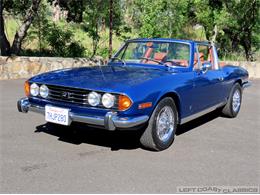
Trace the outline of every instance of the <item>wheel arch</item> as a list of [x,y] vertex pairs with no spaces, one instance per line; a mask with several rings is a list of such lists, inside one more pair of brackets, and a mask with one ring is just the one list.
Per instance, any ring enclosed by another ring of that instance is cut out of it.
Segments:
[[227,100],[230,96],[230,94],[235,84],[238,83],[242,89],[242,79],[240,78],[236,78],[238,79],[233,80],[229,85],[228,93],[226,97],[227,97]]
[[242,88],[242,80],[243,79],[239,78],[237,79],[236,79],[233,85],[237,83],[239,83]]
[[165,93],[157,100],[156,105],[160,102],[163,98],[168,97],[172,98],[176,106],[178,114],[178,123],[180,122],[181,112],[181,103],[179,95],[175,92],[167,92]]

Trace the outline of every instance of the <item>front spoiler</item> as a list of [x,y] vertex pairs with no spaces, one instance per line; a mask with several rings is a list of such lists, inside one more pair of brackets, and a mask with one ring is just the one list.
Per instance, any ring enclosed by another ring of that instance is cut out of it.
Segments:
[[[118,128],[121,129],[126,129],[138,126],[139,125],[143,124],[148,121],[149,117],[145,115],[144,116],[132,117],[119,117],[116,112],[107,112],[105,116],[104,117],[98,116],[93,116],[80,114],[72,112],[69,112],[69,117],[71,121],[86,123],[87,124],[100,126],[108,130],[112,130],[112,131]],[[21,98],[17,103],[18,111],[23,113],[27,113],[29,111],[39,113],[45,115],[45,107],[40,106],[31,104],[28,99],[29,98]]]

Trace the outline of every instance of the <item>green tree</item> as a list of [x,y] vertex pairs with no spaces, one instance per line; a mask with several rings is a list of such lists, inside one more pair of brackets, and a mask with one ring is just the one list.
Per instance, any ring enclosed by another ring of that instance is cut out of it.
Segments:
[[[17,55],[20,53],[22,44],[33,21],[38,10],[41,0],[26,0],[22,1],[18,0],[0,0],[0,43],[1,55],[8,55],[12,54]],[[22,22],[20,26],[16,32],[12,45],[11,45],[6,37],[5,31],[4,12],[9,13],[18,17],[19,17]]]
[[227,11],[227,9],[223,4],[221,0],[212,1],[210,0],[195,0],[194,3],[194,10],[196,19],[196,23],[197,22],[203,26],[205,31],[206,39],[213,42],[216,40],[217,36],[228,21],[229,15]]
[[260,20],[259,15],[259,1],[255,0],[250,0],[236,1],[234,0],[229,2],[225,2],[226,5],[231,16],[229,22],[224,30],[225,34],[228,36],[232,43],[232,50],[235,50],[237,47],[237,45],[241,45],[245,51],[246,59],[250,61],[254,61],[252,48],[255,47],[259,47],[259,39],[257,42],[257,37],[254,36],[258,34],[259,34],[259,28],[260,28],[259,24]]
[[140,1],[136,0],[133,2],[129,2],[133,4],[132,5],[128,13],[134,24],[134,26],[138,31],[139,36],[144,37],[169,37],[184,38],[185,36],[183,29],[187,22],[187,14],[189,1],[187,0],[170,1],[164,0],[146,0]]
[[[103,28],[111,26],[110,25],[110,21],[109,4],[109,0],[104,1],[100,0],[93,1],[91,0],[87,0],[86,2],[84,14],[83,19],[82,29],[91,37],[92,41],[92,56],[96,55],[96,53],[98,48],[98,44],[100,40],[100,32],[101,32]],[[114,3],[113,1],[113,10],[112,19],[113,23],[112,25],[113,31],[119,35],[120,33],[120,27],[122,24],[122,19],[121,14],[120,3],[119,1],[115,1]]]
[[225,51],[229,53],[234,52],[238,52],[241,46],[243,47],[246,59],[252,61],[253,59],[252,47],[259,43],[253,39],[255,39],[254,35],[259,27],[259,1],[255,0],[245,0],[241,1],[233,0],[228,1],[220,0],[210,1],[212,0],[195,0],[194,3],[194,11],[196,18],[196,22],[200,24],[204,27],[207,40],[219,43],[222,52]]
[[52,23],[50,14],[51,12],[51,8],[47,1],[46,0],[42,0],[41,5],[40,3],[39,9],[32,24],[30,29],[29,29],[27,37],[25,38],[25,42],[30,42],[36,39],[38,44],[37,47],[39,55],[44,55],[44,51],[48,46],[49,44],[47,40],[47,34],[50,33],[51,26],[51,22]]
[[[122,19],[121,10],[121,1],[101,0],[76,0],[78,1],[70,0],[47,0],[50,2],[56,4],[58,3],[61,8],[68,11],[67,21],[70,22],[80,23],[82,28],[88,35],[92,40],[92,56],[96,55],[98,49],[98,45],[100,40],[100,32],[107,27],[110,27],[110,43],[112,43],[112,31],[118,35],[120,35],[121,30],[120,27],[123,23]],[[112,13],[110,18],[110,5],[112,5]]]
[[84,52],[85,48],[83,47],[78,43],[73,40],[73,31],[69,29],[64,28],[64,26],[60,26],[55,24],[56,23],[52,23],[49,28],[49,32],[45,35],[48,42],[51,48],[51,52],[53,55],[54,56],[73,57],[80,57],[84,55]]
[[68,11],[67,17],[67,21],[70,22],[72,22],[70,21],[78,23],[82,22],[83,18],[83,13],[85,9],[85,4],[87,3],[83,0],[48,0],[49,3],[55,6],[57,5],[63,9]]

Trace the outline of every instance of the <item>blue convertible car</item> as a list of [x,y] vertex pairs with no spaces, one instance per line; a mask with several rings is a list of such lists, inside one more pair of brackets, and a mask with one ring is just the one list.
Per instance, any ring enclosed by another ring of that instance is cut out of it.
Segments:
[[105,66],[86,67],[58,70],[34,76],[25,82],[25,93],[27,97],[18,100],[18,111],[25,113],[31,111],[43,114],[47,122],[65,125],[69,125],[73,122],[80,122],[99,127],[112,131],[117,130],[124,130],[145,129],[139,140],[143,146],[155,150],[163,150],[169,147],[173,142],[177,126],[221,107],[224,116],[236,117],[240,109],[243,89],[249,85],[248,73],[244,68],[228,65],[220,68],[216,47],[212,43],[170,39],[135,39],[127,41],[124,45]]

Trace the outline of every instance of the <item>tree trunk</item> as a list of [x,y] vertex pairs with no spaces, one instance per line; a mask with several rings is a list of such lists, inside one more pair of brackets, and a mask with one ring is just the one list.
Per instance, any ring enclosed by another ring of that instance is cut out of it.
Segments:
[[236,48],[239,48],[239,42],[238,35],[234,35],[230,37],[232,44],[232,50],[230,51],[234,52],[238,49]]
[[25,20],[20,27],[16,33],[14,39],[11,50],[11,54],[17,55],[20,53],[22,42],[26,36],[27,34],[27,32],[38,10],[41,0],[33,0],[32,3],[32,5],[28,11],[25,17]]
[[112,44],[113,28],[113,0],[110,0],[110,4],[109,8],[110,12],[109,13],[110,16],[109,25],[110,23],[109,28],[109,58],[111,58],[112,54]]
[[252,52],[251,43],[251,37],[252,36],[248,35],[244,37],[242,44],[244,48],[246,56],[247,61],[252,61],[254,60]]
[[0,55],[4,55],[5,56],[10,54],[10,44],[8,40],[7,39],[5,32],[5,27],[3,15],[3,0],[0,0]]
[[204,28],[206,39],[207,40],[209,41],[210,39],[210,33],[205,25]]
[[52,4],[53,13],[52,14],[52,19],[54,22],[58,22],[60,19],[61,13],[61,9],[59,4],[59,0],[54,0]]
[[99,40],[99,33],[98,24],[98,20],[94,21],[96,22],[95,25],[95,35],[92,35],[92,44],[93,50],[91,58],[93,58],[96,54],[98,46]]

